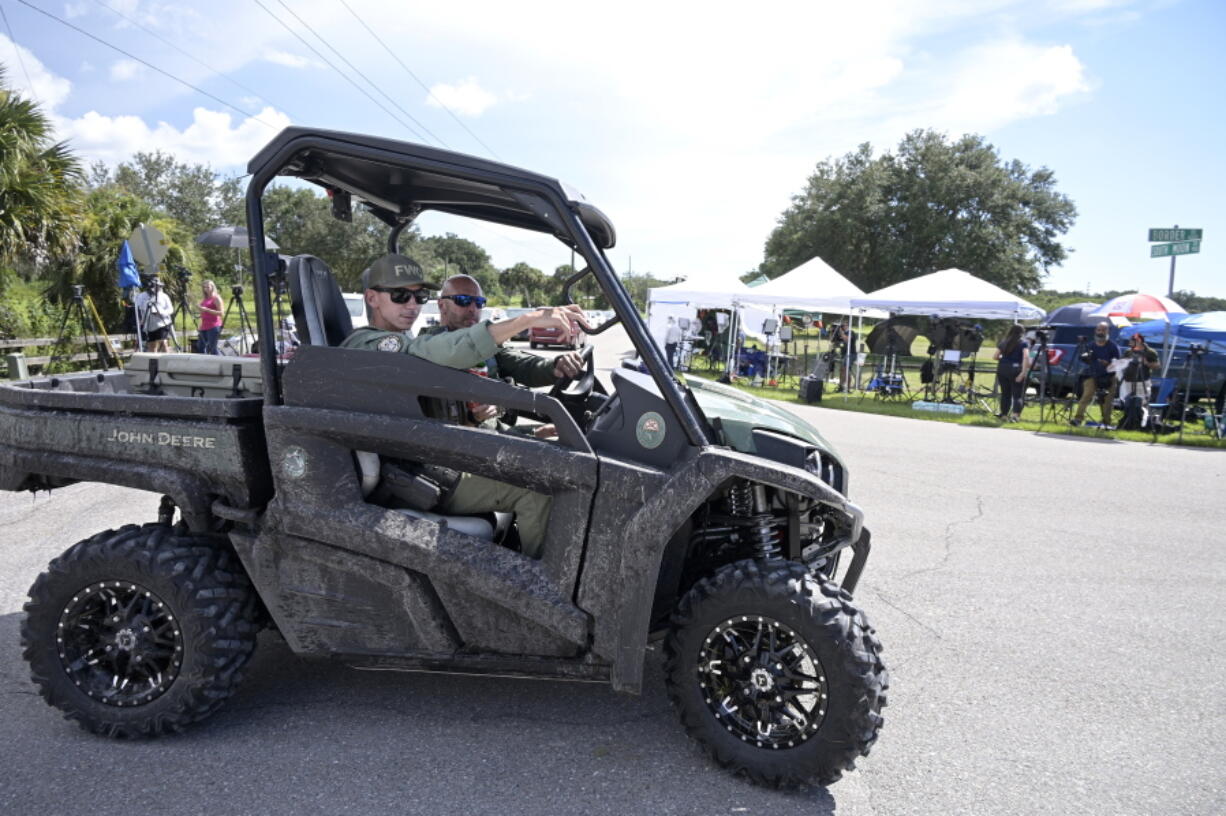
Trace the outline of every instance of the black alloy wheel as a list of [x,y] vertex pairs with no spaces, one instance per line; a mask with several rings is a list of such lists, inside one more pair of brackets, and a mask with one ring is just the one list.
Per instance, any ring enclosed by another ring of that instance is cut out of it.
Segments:
[[176,619],[162,599],[144,587],[131,582],[101,581],[82,590],[67,603],[60,617],[56,635],[58,653],[64,671],[77,687],[91,698],[104,704],[120,707],[150,702],[165,692],[177,678],[183,657],[183,637]]
[[815,651],[788,627],[768,617],[741,615],[717,625],[706,639],[700,652],[698,670],[705,703],[730,734],[759,747],[775,749],[796,747],[817,732],[825,715],[828,694],[826,676]]

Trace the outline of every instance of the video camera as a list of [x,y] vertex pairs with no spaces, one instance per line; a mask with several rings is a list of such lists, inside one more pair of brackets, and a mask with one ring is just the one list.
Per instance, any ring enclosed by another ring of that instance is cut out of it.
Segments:
[[1207,349],[1204,345],[1198,344],[1191,344],[1188,349],[1189,357],[1198,358],[1205,354]]
[[966,325],[955,318],[943,318],[933,315],[930,319],[935,322],[939,321],[941,342],[939,344],[939,349],[959,351],[963,355],[975,354],[981,348],[984,338],[982,326],[978,324]]

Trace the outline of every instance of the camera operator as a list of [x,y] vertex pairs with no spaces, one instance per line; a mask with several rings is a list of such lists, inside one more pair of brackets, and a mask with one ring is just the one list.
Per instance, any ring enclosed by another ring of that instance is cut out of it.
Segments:
[[170,349],[167,340],[172,330],[173,308],[169,297],[162,287],[160,279],[156,276],[151,279],[148,291],[143,291],[137,296],[134,304],[146,344],[146,350],[153,352],[166,352]]
[[838,386],[837,391],[845,391],[847,386],[848,363],[847,359],[850,354],[854,354],[858,338],[857,333],[849,329],[848,320],[844,317],[832,331],[830,337],[830,350],[832,354],[832,363],[838,366]]
[[1159,367],[1158,354],[1147,345],[1140,334],[1134,334],[1130,341],[1128,355],[1129,361],[1123,372],[1123,381],[1120,388],[1120,395],[1123,399],[1135,395],[1141,397],[1143,401],[1148,402],[1151,373]]
[[1112,389],[1114,376],[1109,369],[1110,364],[1121,357],[1118,346],[1109,339],[1110,326],[1105,320],[1098,323],[1095,329],[1094,342],[1081,354],[1081,360],[1088,365],[1088,371],[1081,381],[1081,395],[1075,415],[1071,422],[1075,427],[1084,421],[1086,410],[1097,394],[1102,414],[1104,429],[1111,428],[1113,394]]

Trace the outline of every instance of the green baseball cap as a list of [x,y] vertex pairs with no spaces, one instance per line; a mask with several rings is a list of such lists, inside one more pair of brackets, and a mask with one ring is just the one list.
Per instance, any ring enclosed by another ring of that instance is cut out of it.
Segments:
[[381,257],[363,272],[362,278],[367,289],[376,288],[394,288],[416,286],[436,290],[440,288],[438,284],[425,280],[422,268],[417,262],[406,256],[398,254],[389,254]]

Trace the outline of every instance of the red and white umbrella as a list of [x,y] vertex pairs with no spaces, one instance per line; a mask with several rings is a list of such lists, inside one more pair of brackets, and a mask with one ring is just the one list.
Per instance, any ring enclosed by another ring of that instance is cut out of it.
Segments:
[[1167,297],[1141,293],[1133,293],[1116,297],[1104,303],[1088,315],[1088,317],[1122,317],[1130,319],[1161,319],[1172,313],[1186,314],[1186,309]]

